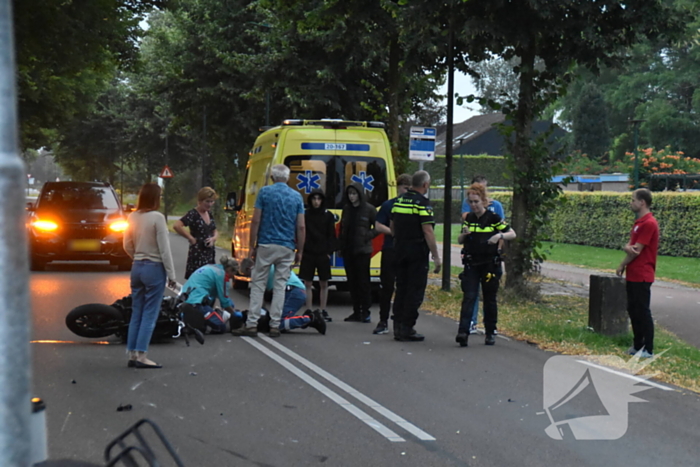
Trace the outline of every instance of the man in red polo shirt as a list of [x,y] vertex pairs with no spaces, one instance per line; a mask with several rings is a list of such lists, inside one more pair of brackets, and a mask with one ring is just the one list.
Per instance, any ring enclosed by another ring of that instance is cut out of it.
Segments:
[[650,308],[650,287],[654,280],[659,238],[659,230],[658,225],[650,210],[652,203],[652,194],[647,188],[634,190],[630,207],[636,216],[629,243],[622,248],[626,256],[616,271],[619,277],[626,271],[627,310],[631,321],[634,337],[634,346],[627,351],[632,355],[637,354],[642,357],[648,358],[653,356],[654,325]]

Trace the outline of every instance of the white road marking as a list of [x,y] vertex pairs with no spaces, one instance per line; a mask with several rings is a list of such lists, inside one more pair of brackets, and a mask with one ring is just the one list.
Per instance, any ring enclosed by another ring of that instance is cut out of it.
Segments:
[[583,360],[577,360],[577,362],[608,372],[624,377],[629,378],[638,382],[643,383],[656,388],[668,391],[674,391],[674,389],[637,376],[632,375],[590,362]]
[[[253,346],[288,370],[313,387],[347,411],[372,428],[390,441],[395,442],[405,442],[405,440],[396,433],[372,417],[326,386],[316,380],[306,373],[294,366],[289,362],[266,347],[259,343],[256,339],[248,337],[242,337],[241,339]],[[268,337],[264,340],[272,341]]]
[[68,412],[68,413],[65,419],[60,432],[61,432],[62,434],[65,429],[69,419],[72,413],[73,412]]
[[328,381],[385,417],[421,440],[426,441],[435,441],[435,438],[396,414],[337,378],[306,359],[276,341],[265,336],[259,335],[260,338],[277,348]]

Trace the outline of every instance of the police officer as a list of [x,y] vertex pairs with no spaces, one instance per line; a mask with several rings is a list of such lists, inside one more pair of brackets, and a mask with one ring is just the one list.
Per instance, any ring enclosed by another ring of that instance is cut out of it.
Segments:
[[431,252],[435,267],[435,273],[440,273],[441,263],[435,238],[433,212],[428,199],[424,196],[430,185],[430,175],[425,171],[418,171],[412,176],[412,188],[397,199],[392,209],[392,217],[389,225],[395,242],[396,290],[393,308],[394,320],[394,339],[400,341],[423,341],[425,337],[414,330],[418,315],[418,310],[424,298],[429,265],[428,253]]
[[502,274],[498,243],[504,240],[514,240],[517,234],[503,221],[499,215],[487,209],[488,200],[484,186],[475,182],[467,191],[468,200],[471,210],[466,216],[458,242],[464,245],[464,272],[460,275],[463,295],[460,319],[456,341],[461,347],[466,347],[470,330],[474,305],[478,297],[479,284],[484,296],[484,322],[486,334],[485,344],[494,346],[497,320],[497,295],[500,277]]

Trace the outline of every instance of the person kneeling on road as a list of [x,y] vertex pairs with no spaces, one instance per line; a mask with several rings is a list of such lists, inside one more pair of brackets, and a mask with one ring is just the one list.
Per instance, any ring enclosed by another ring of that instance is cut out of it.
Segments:
[[[233,302],[226,294],[226,276],[232,276],[238,273],[239,265],[237,261],[226,256],[222,256],[219,261],[220,264],[202,266],[194,272],[182,287],[183,292],[186,296],[185,303],[191,305],[203,316],[206,326],[202,331],[208,328],[214,333],[222,333],[226,331],[226,323],[234,312]],[[225,311],[213,308],[217,299]]]
[[[282,318],[278,329],[270,329],[270,315],[266,312],[260,316],[257,325],[258,332],[268,332],[270,337],[277,337],[283,332],[298,328],[312,327],[325,336],[326,328],[326,322],[319,310],[308,311],[303,315],[295,315],[306,303],[306,296],[305,285],[292,270],[286,286],[284,302],[282,309]],[[247,313],[235,311],[231,319],[231,334],[239,336],[244,335]],[[265,290],[272,291],[274,287],[274,265],[271,265]]]

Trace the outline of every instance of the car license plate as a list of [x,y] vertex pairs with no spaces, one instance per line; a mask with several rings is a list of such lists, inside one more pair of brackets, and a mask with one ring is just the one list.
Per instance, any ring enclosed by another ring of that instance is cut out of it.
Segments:
[[69,245],[69,248],[73,251],[93,252],[97,252],[101,250],[101,245],[100,240],[96,239],[79,239],[77,240],[72,240]]

